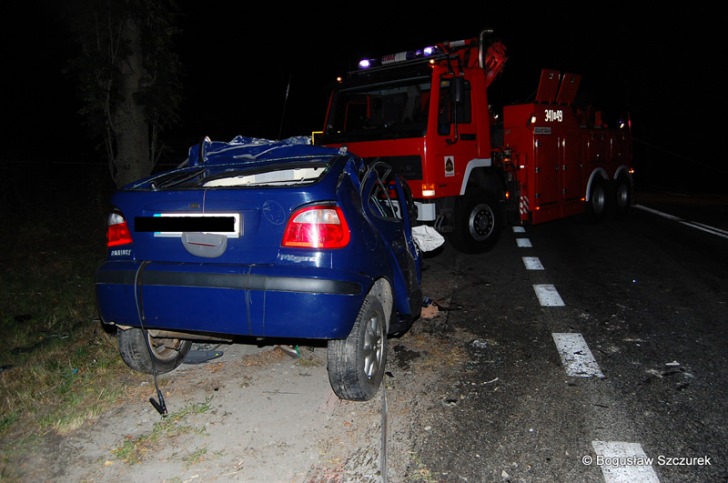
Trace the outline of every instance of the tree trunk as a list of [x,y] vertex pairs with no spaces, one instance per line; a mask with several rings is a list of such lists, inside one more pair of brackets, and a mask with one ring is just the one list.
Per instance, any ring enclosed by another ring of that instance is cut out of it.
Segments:
[[124,40],[129,42],[130,52],[126,62],[121,64],[120,102],[112,114],[112,120],[115,149],[114,166],[112,166],[112,176],[117,187],[121,187],[127,184],[150,174],[153,168],[153,162],[150,153],[148,122],[143,107],[135,101],[135,95],[140,89],[144,74],[142,60],[141,32],[134,20],[128,18],[122,35]]

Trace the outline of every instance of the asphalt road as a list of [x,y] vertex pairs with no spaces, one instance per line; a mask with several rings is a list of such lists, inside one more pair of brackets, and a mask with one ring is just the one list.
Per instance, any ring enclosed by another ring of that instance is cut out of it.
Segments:
[[728,221],[723,203],[649,193],[625,219],[609,219],[599,224],[570,219],[508,232],[493,252],[481,255],[461,255],[447,248],[426,262],[425,280],[443,280],[448,286],[450,310],[438,336],[467,332],[470,360],[439,385],[442,404],[417,413],[420,427],[430,428],[417,439],[414,451],[435,481],[621,482],[632,481],[728,481],[728,427],[724,409],[728,404],[725,382],[728,370],[728,232],[709,228]]

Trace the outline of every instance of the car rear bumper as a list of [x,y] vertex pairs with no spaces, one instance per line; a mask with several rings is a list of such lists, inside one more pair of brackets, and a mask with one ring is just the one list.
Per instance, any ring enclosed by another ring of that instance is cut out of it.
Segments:
[[107,261],[97,270],[95,281],[98,309],[103,323],[147,328],[241,336],[323,339],[345,338],[349,333],[372,281],[362,274],[322,269],[291,268],[189,263],[174,264],[170,263],[127,261]]

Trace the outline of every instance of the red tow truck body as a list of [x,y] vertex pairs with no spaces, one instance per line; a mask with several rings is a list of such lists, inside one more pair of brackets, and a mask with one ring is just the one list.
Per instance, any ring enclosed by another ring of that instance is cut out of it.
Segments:
[[[512,150],[514,173],[518,183],[519,220],[523,223],[535,224],[584,213],[591,203],[613,203],[623,210],[632,199],[631,162],[632,157],[630,132],[627,119],[617,119],[618,126],[608,127],[600,113],[574,107],[573,103],[581,81],[581,76],[543,69],[534,102],[503,107],[504,147]],[[597,183],[614,184],[614,194],[605,187],[604,193],[596,192]],[[595,216],[603,215],[601,207],[590,207]],[[630,191],[617,192],[617,188]],[[599,200],[590,197],[605,197]],[[623,198],[616,200],[618,194]],[[615,198],[609,199],[611,193]]]
[[499,76],[507,59],[506,47],[485,29],[477,38],[441,43],[421,49],[361,61],[360,69],[339,80],[332,92],[323,129],[316,142],[331,146],[344,146],[361,157],[384,159],[407,179],[418,206],[418,222],[431,225],[448,238],[457,250],[472,253],[485,252],[494,246],[506,224],[535,224],[582,213],[601,219],[611,206],[617,214],[623,212],[634,202],[631,172],[631,140],[628,122],[607,127],[599,113],[586,108],[578,109],[573,105],[582,77],[544,68],[536,95],[531,102],[503,107],[502,115],[491,108],[487,89]]

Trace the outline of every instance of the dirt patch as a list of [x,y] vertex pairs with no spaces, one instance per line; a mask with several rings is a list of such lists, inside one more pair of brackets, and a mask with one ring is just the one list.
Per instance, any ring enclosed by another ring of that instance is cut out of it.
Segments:
[[371,402],[340,401],[331,390],[326,369],[326,349],[321,347],[298,347],[298,356],[278,346],[222,345],[223,356],[202,364],[187,364],[157,379],[169,412],[164,419],[148,400],[157,394],[151,376],[140,381],[126,381],[125,400],[88,426],[64,436],[48,434],[35,444],[33,454],[5,455],[5,481],[40,481],[59,480],[93,482],[118,481],[265,481],[269,482],[374,481],[416,481],[426,476],[427,470],[419,466],[413,448],[416,433],[423,430],[412,413],[441,402],[443,391],[436,388],[452,369],[463,364],[467,355],[452,338],[464,339],[468,336],[445,331],[447,312],[438,312],[420,320],[407,335],[389,341],[388,365],[383,387]]

